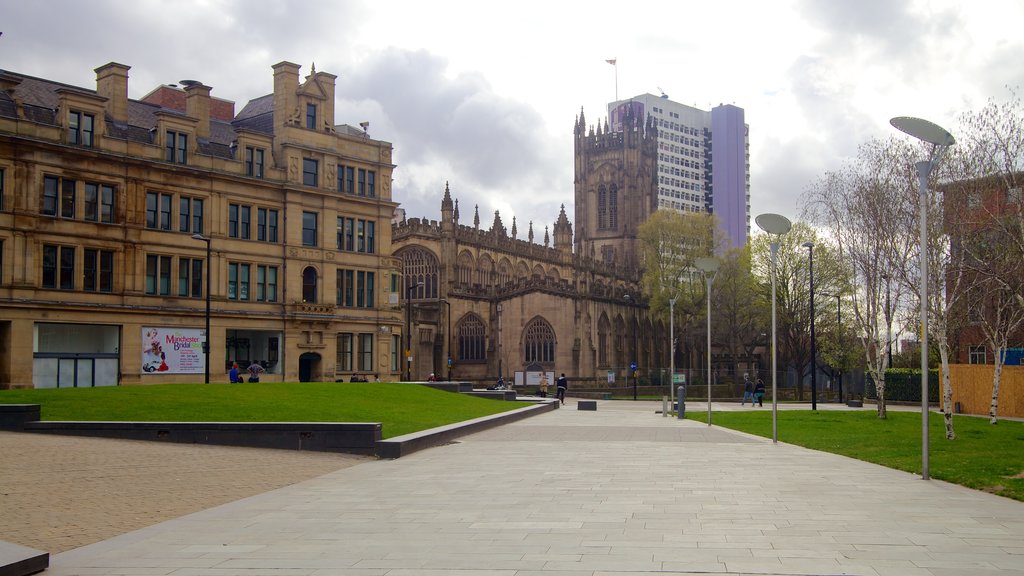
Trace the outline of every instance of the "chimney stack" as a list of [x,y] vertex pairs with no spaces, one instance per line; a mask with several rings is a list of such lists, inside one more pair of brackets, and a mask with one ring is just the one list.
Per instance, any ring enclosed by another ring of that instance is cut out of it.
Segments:
[[119,63],[111,62],[94,70],[97,75],[97,94],[107,99],[105,106],[106,111],[114,122],[125,124],[128,120],[128,71],[131,67]]
[[196,133],[197,137],[206,138],[210,137],[210,93],[212,88],[196,81],[180,81],[185,86],[186,98],[186,115],[197,120]]

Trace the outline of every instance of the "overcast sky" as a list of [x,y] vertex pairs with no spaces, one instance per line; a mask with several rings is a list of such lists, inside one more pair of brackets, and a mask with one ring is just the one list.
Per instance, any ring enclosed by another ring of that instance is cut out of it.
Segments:
[[160,84],[193,78],[213,87],[212,95],[235,101],[238,112],[246,101],[272,92],[272,64],[286,60],[300,64],[303,78],[311,67],[337,75],[336,123],[370,122],[370,136],[394,143],[396,168],[393,196],[411,215],[437,219],[446,180],[460,203],[461,223],[472,224],[473,206],[479,204],[482,227],[488,227],[499,209],[507,229],[516,215],[520,239],[533,220],[538,242],[563,203],[573,218],[573,122],[582,108],[589,124],[606,116],[606,104],[616,97],[616,69],[604,60],[617,58],[618,98],[663,90],[673,100],[707,110],[723,102],[744,108],[751,135],[751,213],[777,212],[796,219],[800,194],[822,172],[837,168],[868,138],[893,134],[887,119],[902,114],[926,118],[954,132],[959,115],[1024,84],[1024,44],[1018,29],[1024,20],[1024,2],[991,0],[957,1],[854,0],[557,2],[527,0],[499,4],[487,1],[175,0],[38,0],[0,3],[0,68],[94,89],[95,68],[113,60],[130,66],[129,94],[137,99]]

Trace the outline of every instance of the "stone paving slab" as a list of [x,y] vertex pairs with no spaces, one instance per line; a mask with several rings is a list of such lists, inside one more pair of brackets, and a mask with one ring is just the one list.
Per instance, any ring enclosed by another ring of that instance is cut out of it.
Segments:
[[395,460],[369,461],[279,489],[178,518],[54,556],[47,574],[120,574],[332,576],[346,575],[509,576],[649,576],[654,573],[705,574],[1024,575],[1024,503],[873,465],[703,425],[654,415],[655,403],[601,402],[598,411],[558,410]]
[[130,531],[335,471],[373,458],[346,454],[149,442],[127,440],[0,432],[0,539],[54,554],[100,541]]

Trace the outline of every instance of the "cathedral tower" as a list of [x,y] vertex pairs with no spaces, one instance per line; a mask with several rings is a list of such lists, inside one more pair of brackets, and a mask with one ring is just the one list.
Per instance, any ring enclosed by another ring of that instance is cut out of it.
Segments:
[[657,208],[657,127],[650,116],[645,120],[638,114],[625,114],[620,132],[611,132],[607,124],[587,127],[582,110],[574,127],[575,157],[575,250],[577,254],[619,264],[638,275],[641,257],[637,230]]

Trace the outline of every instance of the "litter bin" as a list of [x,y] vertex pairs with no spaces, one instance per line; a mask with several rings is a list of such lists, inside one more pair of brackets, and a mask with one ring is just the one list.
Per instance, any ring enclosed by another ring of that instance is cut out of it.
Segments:
[[677,389],[677,419],[684,419],[685,415],[685,386],[680,385]]

